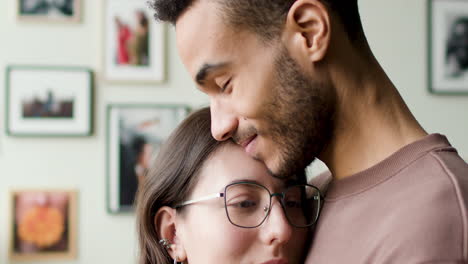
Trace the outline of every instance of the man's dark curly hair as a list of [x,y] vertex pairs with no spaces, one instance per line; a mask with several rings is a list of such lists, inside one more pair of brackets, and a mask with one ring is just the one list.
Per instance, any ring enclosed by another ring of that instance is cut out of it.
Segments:
[[[265,40],[270,40],[278,37],[284,25],[288,11],[292,5],[297,0],[208,0],[220,3],[222,13],[230,24],[230,25],[252,31],[260,36]],[[351,41],[362,40],[364,36],[358,8],[357,0],[320,0],[328,9],[336,14],[340,19]],[[150,6],[154,9],[156,21],[169,22],[175,25],[176,22],[182,13],[186,11],[195,1],[202,1],[200,0],[149,0]]]

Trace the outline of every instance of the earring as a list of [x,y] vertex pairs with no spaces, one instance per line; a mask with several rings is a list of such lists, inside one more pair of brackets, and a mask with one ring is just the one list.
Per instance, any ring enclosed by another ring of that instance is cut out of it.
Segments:
[[170,249],[171,245],[172,245],[169,240],[169,239],[164,238],[160,240],[159,243],[160,244],[167,249]]

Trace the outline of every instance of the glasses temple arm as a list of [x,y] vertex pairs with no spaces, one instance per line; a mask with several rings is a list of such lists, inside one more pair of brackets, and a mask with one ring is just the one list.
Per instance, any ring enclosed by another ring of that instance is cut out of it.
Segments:
[[184,206],[200,202],[213,199],[215,198],[224,197],[224,193],[217,193],[215,194],[214,194],[202,197],[198,199],[189,200],[184,202],[180,204],[175,206],[176,209]]

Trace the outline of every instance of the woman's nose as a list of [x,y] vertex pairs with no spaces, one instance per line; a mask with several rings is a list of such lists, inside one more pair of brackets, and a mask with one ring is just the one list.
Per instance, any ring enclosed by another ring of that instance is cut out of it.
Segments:
[[273,199],[272,202],[268,217],[262,225],[262,239],[265,243],[270,244],[283,244],[289,241],[291,237],[293,227],[289,223],[279,200],[280,199]]

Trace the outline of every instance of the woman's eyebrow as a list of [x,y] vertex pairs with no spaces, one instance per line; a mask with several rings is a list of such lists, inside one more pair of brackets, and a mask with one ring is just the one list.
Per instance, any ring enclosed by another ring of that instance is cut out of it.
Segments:
[[258,184],[263,186],[263,184],[257,181],[257,180],[245,178],[246,179],[236,179],[229,182],[228,185],[231,184],[233,184],[243,182],[253,183]]

